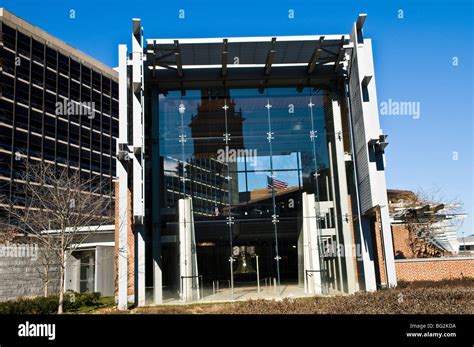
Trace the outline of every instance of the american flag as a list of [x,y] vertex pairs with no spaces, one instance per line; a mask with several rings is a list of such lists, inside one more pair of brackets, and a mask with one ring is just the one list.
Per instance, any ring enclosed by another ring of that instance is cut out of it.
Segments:
[[287,189],[288,185],[288,183],[283,181],[278,180],[271,177],[267,176],[267,188],[270,189],[274,188],[277,189]]

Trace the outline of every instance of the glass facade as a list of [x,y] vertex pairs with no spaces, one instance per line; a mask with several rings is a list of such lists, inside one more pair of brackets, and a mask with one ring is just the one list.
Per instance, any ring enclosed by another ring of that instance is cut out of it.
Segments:
[[[120,105],[120,157],[117,163],[121,206],[130,206],[131,215],[119,215],[119,308],[127,308],[127,279],[129,275],[126,259],[132,256],[135,300],[136,305],[157,304],[170,300],[182,301],[244,299],[259,297],[288,296],[354,293],[360,290],[376,290],[377,285],[396,285],[384,169],[381,164],[387,143],[379,125],[370,41],[363,42],[360,30],[364,18],[360,17],[351,35],[185,39],[144,39],[140,19],[134,19],[132,29],[133,53],[142,48],[144,55],[130,54],[125,44],[119,46]],[[127,248],[129,219],[133,222],[134,242],[133,256]]]
[[[192,251],[197,261],[197,274],[199,278],[195,285],[205,296],[217,294],[217,288],[230,288],[229,297],[257,288],[257,266],[261,285],[272,283],[281,288],[303,285],[304,277],[302,229],[306,218],[316,219],[320,249],[337,241],[335,230],[334,180],[331,167],[332,158],[331,145],[340,134],[334,134],[330,92],[308,87],[299,89],[291,88],[268,88],[261,92],[257,89],[219,89],[187,90],[184,96],[180,91],[156,92],[152,98],[154,118],[159,118],[159,154],[160,160],[159,195],[157,199],[161,240],[164,297],[175,297],[180,290],[179,247],[180,199],[192,198],[192,228],[195,239],[195,247]],[[333,269],[339,265],[329,256],[321,260],[321,274],[324,284],[335,282]],[[304,212],[304,196],[314,197],[317,212],[311,215]]]

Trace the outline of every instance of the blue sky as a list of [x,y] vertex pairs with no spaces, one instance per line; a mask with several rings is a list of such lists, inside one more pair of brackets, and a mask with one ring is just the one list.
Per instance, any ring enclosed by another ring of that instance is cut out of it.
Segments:
[[[369,14],[364,27],[365,36],[373,40],[376,79],[379,103],[390,100],[420,102],[421,114],[419,120],[409,116],[381,116],[381,125],[390,142],[386,152],[388,187],[403,189],[441,189],[445,198],[462,200],[469,215],[461,230],[467,235],[473,233],[473,197],[474,193],[473,162],[473,38],[473,6],[471,0],[366,1],[362,0],[313,1],[207,1],[203,0],[143,1],[31,0],[0,0],[0,5],[110,66],[117,65],[117,44],[130,43],[131,17],[141,18],[146,37],[164,38],[328,34],[348,33],[359,12]],[[185,19],[178,19],[179,9],[185,10]],[[68,18],[71,9],[75,10],[76,19]],[[287,18],[289,9],[294,10],[294,19]],[[459,64],[453,67],[453,57],[457,57]],[[403,19],[398,18],[399,9],[403,10]],[[453,160],[453,152],[457,152],[458,160]]]

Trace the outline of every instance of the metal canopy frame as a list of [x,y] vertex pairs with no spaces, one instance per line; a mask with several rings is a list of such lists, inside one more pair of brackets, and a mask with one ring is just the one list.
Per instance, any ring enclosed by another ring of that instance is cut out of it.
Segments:
[[147,81],[153,83],[162,83],[175,87],[183,86],[183,81],[187,84],[205,79],[221,83],[243,78],[236,76],[244,76],[248,80],[260,80],[268,84],[270,79],[282,79],[289,67],[294,71],[298,71],[297,78],[301,80],[307,78],[336,78],[345,76],[345,72],[342,68],[346,50],[353,48],[348,45],[350,39],[349,35],[309,35],[305,36],[258,37],[199,39],[147,39],[144,51],[146,58],[144,62],[144,71],[147,77]]
[[[141,306],[145,304],[145,280],[146,264],[145,229],[152,234],[153,286],[153,300],[156,305],[162,302],[162,281],[161,244],[156,202],[157,180],[146,180],[147,175],[159,176],[159,161],[155,160],[151,171],[145,170],[145,134],[152,139],[152,153],[159,147],[155,137],[159,135],[159,124],[150,103],[155,94],[147,94],[158,84],[159,89],[181,89],[183,94],[187,88],[204,89],[212,83],[229,88],[251,82],[259,91],[283,82],[300,90],[309,79],[312,85],[345,78],[345,88],[337,98],[335,92],[331,97],[334,126],[342,130],[342,112],[347,112],[347,116],[352,152],[352,161],[357,221],[357,232],[352,240],[350,226],[342,226],[342,236],[348,243],[361,242],[361,257],[357,259],[357,276],[351,257],[346,257],[346,291],[350,293],[362,288],[367,291],[377,290],[376,268],[373,254],[379,254],[369,227],[372,212],[378,208],[383,261],[385,268],[385,286],[396,286],[397,282],[390,226],[384,169],[380,170],[368,157],[368,147],[377,144],[382,151],[387,144],[385,135],[381,135],[379,124],[375,83],[371,40],[363,40],[362,29],[366,15],[360,14],[349,35],[230,38],[204,39],[154,39],[143,42],[143,31],[138,20],[133,20],[132,51],[128,58],[126,45],[119,45],[119,105],[120,131],[117,147],[118,152],[117,173],[119,180],[119,198],[120,216],[123,223],[119,223],[119,248],[121,252],[118,264],[118,307],[126,310],[128,301],[129,272],[128,221],[132,218],[146,223],[131,223],[134,234],[134,284],[135,304]],[[345,182],[347,160],[343,141],[333,145],[339,182]],[[120,159],[120,151],[129,151],[132,162],[126,165]],[[342,183],[338,191],[341,196],[347,197],[347,187]],[[361,91],[365,87],[371,98],[364,101]],[[341,216],[347,215],[348,204],[341,205]],[[348,110],[342,111],[341,102],[345,96]],[[151,218],[144,219],[147,207]],[[268,117],[271,106],[268,100]]]

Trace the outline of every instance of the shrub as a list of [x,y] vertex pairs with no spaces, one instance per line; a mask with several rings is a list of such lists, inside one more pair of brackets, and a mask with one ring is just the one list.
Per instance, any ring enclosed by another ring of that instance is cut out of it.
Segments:
[[91,293],[83,293],[79,294],[78,293],[79,297],[80,306],[96,306],[101,296],[101,293],[99,292],[95,292]]
[[22,298],[18,300],[12,301],[8,301],[0,303],[0,314],[52,314],[57,312],[58,306],[58,296],[50,296],[46,298],[44,297],[39,297],[31,299]]
[[[17,300],[8,301],[4,302],[0,302],[0,314],[53,314],[57,313],[59,299],[58,295],[52,295],[47,297],[38,297],[31,299],[21,298]],[[64,296],[64,312],[73,311],[85,306],[98,306],[101,295],[99,292],[89,293],[81,293],[67,292]]]
[[[37,314],[53,314],[57,312],[58,306],[58,297],[56,296],[50,296],[48,297],[38,297],[34,299],[30,300],[32,301],[32,311],[34,311],[30,313]],[[31,312],[26,312],[29,313]]]

